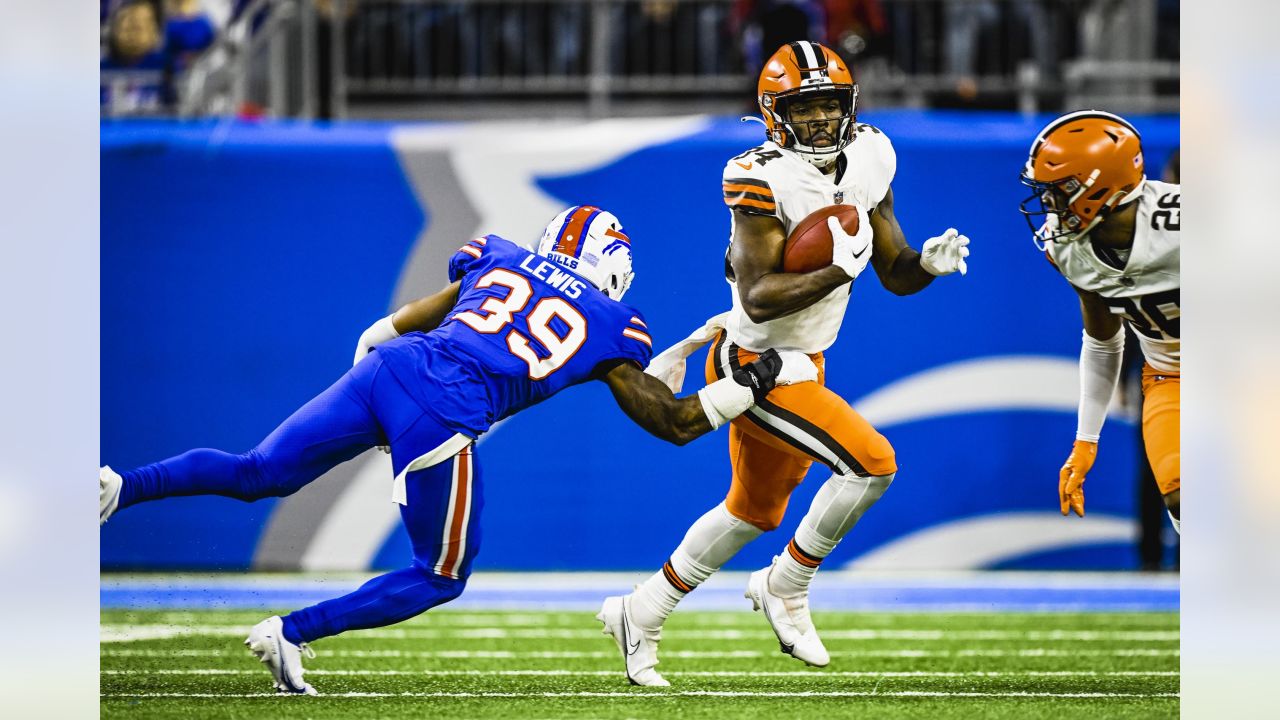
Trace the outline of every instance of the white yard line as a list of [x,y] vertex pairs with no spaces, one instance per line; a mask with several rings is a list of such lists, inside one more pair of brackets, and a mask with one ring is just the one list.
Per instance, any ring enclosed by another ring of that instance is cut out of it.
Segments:
[[[948,657],[1179,657],[1179,649],[1068,650],[1045,648],[1024,648],[1013,650],[998,649],[984,650],[969,649],[957,650],[893,650],[833,651],[831,657],[905,658]],[[531,651],[527,652],[474,650],[415,651],[410,650],[319,650],[324,657],[365,658],[509,659],[578,659],[617,658],[618,651]],[[245,650],[219,649],[175,649],[171,650],[118,648],[100,649],[100,657],[247,657]],[[774,657],[778,651],[745,651],[671,651],[662,653],[664,658],[697,659],[744,659]]]
[[[823,631],[821,635],[826,641],[839,640],[982,641],[1073,642],[1179,642],[1180,631],[1013,631],[998,630],[953,631],[934,629],[844,629]],[[392,640],[461,639],[517,639],[600,640],[601,634],[597,628],[578,629],[477,627],[453,629],[419,628],[382,628],[360,631],[360,638]],[[238,636],[247,634],[247,627],[237,624],[101,624],[100,641],[106,643],[129,642],[191,636]],[[689,640],[750,641],[771,640],[774,636],[766,628],[755,630],[698,630],[678,631],[679,638]]]
[[[875,678],[946,678],[1089,677],[1178,677],[1180,671],[914,671],[816,671],[666,671],[665,676],[695,678],[748,678],[767,677],[780,678],[793,677],[810,679]],[[434,676],[457,677],[523,677],[527,676],[574,677],[611,677],[621,675],[620,671],[555,669],[503,670],[344,670],[306,669],[307,676]],[[102,670],[100,674],[109,676],[204,675],[262,675],[263,669],[235,669],[191,668],[187,669],[121,670]]]
[[[457,626],[477,629],[514,627],[521,628],[537,628],[557,625],[572,628],[585,620],[587,612],[550,611],[537,613],[505,612],[475,613],[453,610],[446,608],[433,611],[416,622],[414,626],[426,629],[446,629]],[[222,618],[244,618],[240,621],[246,628],[262,620],[263,612],[246,610],[184,611],[171,610],[148,615],[157,623],[180,624],[231,624],[230,619],[219,623],[206,622],[212,614]],[[1177,615],[1166,613],[1154,615],[1123,613],[1118,616],[1090,617],[1089,621],[1092,627],[1124,626],[1134,630],[1155,626],[1159,629],[1176,631],[1179,626]],[[748,611],[727,612],[691,611],[681,613],[681,617],[695,619],[698,626],[756,629],[760,626],[760,615]],[[883,612],[870,619],[873,623],[894,618],[895,612]],[[944,620],[952,615],[929,612],[928,618]],[[918,619],[919,613],[905,613]],[[974,613],[959,613],[967,618]],[[823,613],[820,608],[818,613],[820,620]]]
[[[758,692],[740,691],[668,691],[646,692],[584,692],[452,692],[394,693],[360,692],[321,694],[321,698],[515,698],[538,699],[565,698],[615,698],[658,699],[674,697],[753,698],[850,698],[856,697],[903,698],[921,697],[927,698],[1179,698],[1180,693],[1117,693],[1095,692],[1067,693],[1039,692],[989,692],[901,691],[893,692],[855,691]],[[101,693],[102,698],[256,698],[307,697],[298,695],[251,693]]]
[[[824,568],[821,578],[829,586],[961,588],[988,587],[1016,589],[1068,588],[1129,589],[1177,589],[1181,581],[1176,573],[1141,574],[1125,572],[1031,571],[848,571]],[[176,573],[156,574],[102,573],[100,583],[103,589],[113,589],[130,586],[167,588],[191,585],[202,587],[250,587],[268,589],[304,587],[330,587],[343,583],[357,587],[378,573]],[[601,588],[629,588],[644,577],[643,573],[629,572],[478,572],[468,580],[468,589],[523,591],[550,587],[572,590],[593,590]],[[726,588],[742,592],[750,573],[745,571],[719,571],[700,587],[705,589]]]
[[[568,610],[524,611],[476,611],[445,606],[432,610],[424,624],[495,625],[544,625],[551,621],[565,621],[583,617],[594,612]],[[894,617],[906,617],[943,622],[952,617],[995,616],[1017,615],[1028,623],[1034,623],[1038,617],[1058,615],[1062,613],[1048,613],[995,611],[963,612],[957,613],[923,612],[912,610],[880,611],[850,611],[817,607],[813,611],[820,616],[825,613],[862,615],[870,622],[889,623]],[[1099,613],[1094,612],[1082,613],[1091,619],[1109,623],[1142,625],[1161,624],[1176,627],[1178,623],[1178,611],[1139,612],[1118,611]],[[750,610],[750,605],[744,601],[745,607],[729,610],[685,610],[681,605],[680,616],[695,618],[701,624],[728,625],[751,625],[758,621],[759,615]],[[243,614],[251,618],[260,618],[261,611],[241,610],[181,611],[171,610],[164,613],[182,612],[206,618],[212,613]]]

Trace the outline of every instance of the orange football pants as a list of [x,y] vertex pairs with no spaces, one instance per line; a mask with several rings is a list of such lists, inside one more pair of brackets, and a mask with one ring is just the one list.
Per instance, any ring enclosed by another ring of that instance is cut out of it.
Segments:
[[1143,411],[1143,437],[1149,463],[1161,492],[1166,495],[1180,489],[1180,373],[1159,371],[1145,363],[1142,371]]
[[[765,399],[731,422],[728,441],[733,476],[725,504],[731,514],[768,532],[780,525],[791,493],[799,485],[815,459],[827,465],[835,473],[880,476],[897,472],[895,453],[889,442],[841,397],[825,387],[825,367],[821,352],[810,356],[819,368],[818,381],[775,387]],[[722,331],[708,354],[706,373],[708,383],[727,376],[743,363],[752,362],[758,355],[729,343]]]

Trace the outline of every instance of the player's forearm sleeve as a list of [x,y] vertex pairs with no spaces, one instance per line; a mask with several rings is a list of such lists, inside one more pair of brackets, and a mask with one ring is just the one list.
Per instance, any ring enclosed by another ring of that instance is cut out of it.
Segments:
[[1113,338],[1100,341],[1090,336],[1087,332],[1083,333],[1080,360],[1080,398],[1076,439],[1097,443],[1120,374],[1124,345],[1124,332],[1122,327]]
[[379,344],[396,338],[400,336],[393,323],[394,313],[379,320],[363,332],[358,341],[358,345],[354,358],[353,364],[358,364],[368,353],[371,349]]
[[717,429],[750,408],[754,403],[754,396],[751,389],[738,383],[731,376],[718,380],[697,392],[704,412],[713,429]]

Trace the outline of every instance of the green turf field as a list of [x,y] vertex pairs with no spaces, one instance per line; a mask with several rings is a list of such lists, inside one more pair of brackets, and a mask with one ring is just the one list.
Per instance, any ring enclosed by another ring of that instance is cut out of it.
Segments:
[[319,697],[274,696],[268,673],[240,642],[264,613],[235,611],[160,612],[110,611],[102,612],[101,685],[103,717],[152,718],[270,717],[275,718],[713,718],[975,718],[1177,718],[1179,707],[1179,633],[1176,613],[1064,614],[814,613],[833,659],[828,669],[812,669],[780,653],[770,630],[758,613],[676,612],[664,632],[660,670],[673,683],[671,688],[645,689],[628,685],[615,647],[589,612],[455,612],[434,611],[402,625],[323,640],[314,645],[318,658],[307,661],[307,679],[323,694]]

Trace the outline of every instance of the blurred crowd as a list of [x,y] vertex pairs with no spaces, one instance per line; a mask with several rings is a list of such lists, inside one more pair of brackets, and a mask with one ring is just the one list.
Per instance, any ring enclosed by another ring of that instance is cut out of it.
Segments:
[[201,0],[100,0],[101,29],[101,104],[115,109],[137,113],[160,112],[173,104],[173,77],[187,68],[193,59],[213,44],[218,32],[215,21]]
[[[620,0],[604,2],[602,11],[610,29],[606,69],[615,76],[707,75],[755,74],[765,58],[785,42],[806,38],[828,45],[854,64],[877,59],[902,72],[954,78],[956,95],[972,99],[980,76],[1012,76],[1023,61],[1030,61],[1044,80],[1058,76],[1063,59],[1082,57],[1101,59],[1178,59],[1179,0]],[[583,75],[591,72],[592,2],[404,2],[400,0],[358,0],[350,18],[348,71],[353,77],[382,78],[526,77]],[[1139,28],[1147,27],[1151,48],[1144,48]]]
[[[764,59],[785,42],[807,38],[829,45],[857,67],[870,63],[907,78],[942,78],[944,86],[929,85],[926,100],[931,105],[972,104],[979,99],[983,78],[1012,78],[1029,67],[1035,70],[1034,82],[1053,83],[1066,59],[1133,60],[1178,59],[1179,0],[499,0],[484,2],[437,0],[345,0],[342,20],[346,73],[350,78],[446,84],[476,78],[526,79],[530,91],[552,92],[597,71],[622,79],[670,76],[701,77],[754,76]],[[103,103],[144,111],[162,109],[173,102],[172,80],[232,22],[248,11],[260,18],[270,2],[310,3],[316,14],[320,73],[328,74],[335,0],[101,0],[103,71],[113,71],[111,83],[103,76]],[[594,30],[602,23],[608,29],[605,43]]]

